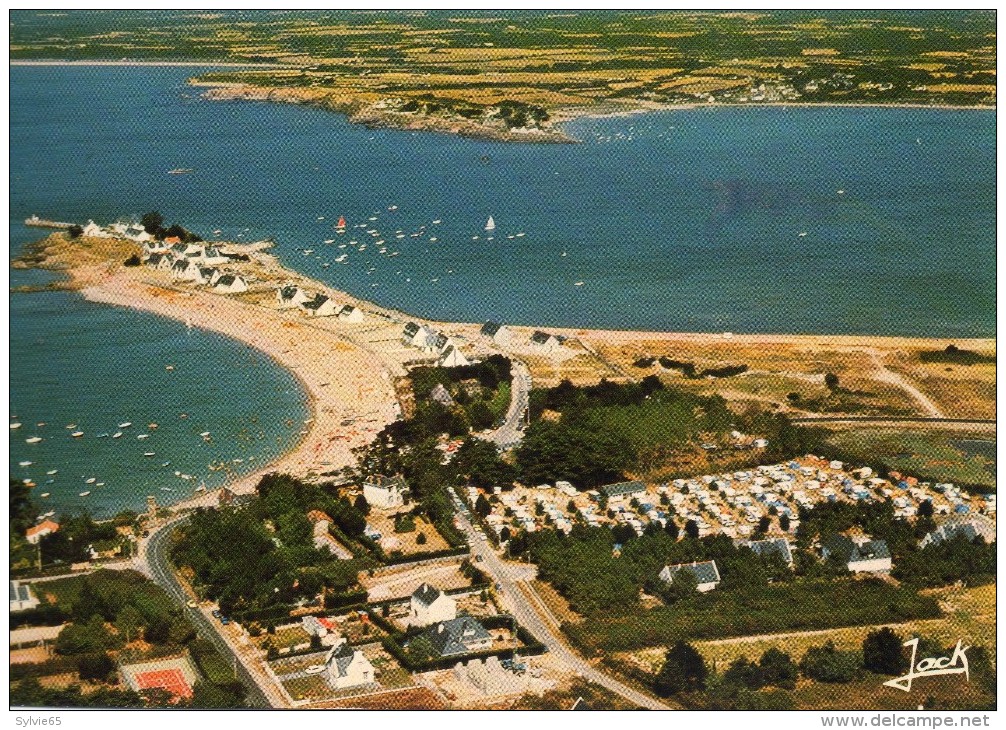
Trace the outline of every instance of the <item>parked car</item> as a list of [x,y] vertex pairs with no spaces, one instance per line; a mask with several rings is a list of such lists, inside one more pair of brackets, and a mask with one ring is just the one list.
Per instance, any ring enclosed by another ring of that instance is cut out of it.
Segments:
[[324,672],[326,667],[322,664],[308,666],[304,671],[306,675],[311,675],[318,674]]
[[222,614],[220,610],[215,608],[212,612],[212,616],[215,618],[221,618]]

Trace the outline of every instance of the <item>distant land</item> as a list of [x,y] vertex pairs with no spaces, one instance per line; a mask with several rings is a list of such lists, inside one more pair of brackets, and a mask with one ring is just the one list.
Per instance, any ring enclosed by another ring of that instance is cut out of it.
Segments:
[[662,12],[542,11],[153,11],[11,12],[10,60],[17,62],[48,60],[153,63],[177,62],[255,66],[208,71],[189,80],[213,99],[251,99],[313,105],[337,111],[370,126],[433,130],[508,141],[571,142],[555,123],[577,116],[708,104],[847,104],[994,107],[996,98],[995,14],[990,11],[677,11]]

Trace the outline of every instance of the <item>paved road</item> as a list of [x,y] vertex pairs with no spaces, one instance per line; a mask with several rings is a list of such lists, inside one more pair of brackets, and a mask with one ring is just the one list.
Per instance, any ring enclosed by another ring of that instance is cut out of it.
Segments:
[[542,604],[536,609],[527,596],[535,595],[530,584],[514,578],[527,577],[524,570],[513,571],[501,561],[491,547],[473,527],[463,512],[458,512],[458,520],[461,528],[468,538],[473,554],[482,558],[479,567],[490,575],[498,587],[497,592],[506,608],[515,616],[518,622],[526,628],[547,647],[549,651],[569,668],[588,680],[600,685],[629,701],[647,709],[668,710],[672,708],[653,698],[621,683],[596,669],[581,657],[569,649],[560,637],[557,620],[550,616],[547,621],[541,615],[549,616],[547,611]]
[[180,515],[172,518],[151,531],[150,536],[140,542],[137,560],[138,569],[145,573],[179,605],[200,636],[212,642],[216,648],[236,669],[238,677],[248,690],[247,702],[251,707],[267,708],[286,707],[287,703],[279,690],[257,665],[258,660],[247,655],[222,631],[223,627],[198,608],[192,608],[187,605],[190,598],[175,575],[167,556],[170,533],[188,519],[188,515]]
[[512,369],[511,400],[504,423],[486,437],[502,449],[511,448],[519,444],[523,436],[522,426],[525,414],[529,406],[529,396],[532,386],[532,381],[530,373],[526,365],[518,360],[512,358]]

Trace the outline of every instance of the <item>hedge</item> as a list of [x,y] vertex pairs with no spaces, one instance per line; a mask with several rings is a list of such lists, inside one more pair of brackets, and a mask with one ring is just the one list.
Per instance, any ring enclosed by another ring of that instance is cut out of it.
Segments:
[[30,609],[10,614],[9,621],[9,626],[11,630],[25,626],[57,626],[69,620],[68,614],[56,604],[46,604]]
[[11,682],[32,677],[42,677],[57,674],[77,672],[80,655],[73,656],[54,656],[46,661],[37,663],[11,664],[9,668],[9,679]]
[[434,559],[464,555],[468,554],[468,548],[450,548],[444,550],[421,552],[408,555],[403,555],[393,558],[388,558],[385,562],[389,565],[398,565]]

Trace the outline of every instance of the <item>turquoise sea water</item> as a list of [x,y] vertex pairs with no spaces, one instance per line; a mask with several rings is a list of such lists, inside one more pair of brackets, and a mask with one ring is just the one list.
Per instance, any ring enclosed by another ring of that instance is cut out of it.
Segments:
[[[186,82],[192,68],[14,67],[11,71],[11,251],[39,235],[20,223],[28,215],[104,223],[153,209],[207,236],[219,228],[222,239],[274,237],[284,263],[363,297],[429,317],[477,321],[491,318],[526,324],[702,331],[895,334],[948,337],[995,335],[995,113],[990,111],[841,108],[699,109],[573,122],[567,128],[582,145],[507,145],[434,134],[366,129],[320,109],[249,102],[207,103]],[[147,421],[127,416],[141,403],[162,411],[163,386],[127,394],[113,365],[122,348],[109,342],[100,315],[69,294],[12,296],[12,406],[19,415],[66,401],[66,423],[82,420],[81,382],[124,420]],[[184,327],[120,311],[114,324],[133,347],[131,367],[162,376],[165,342],[184,335]],[[214,417],[227,424],[265,410],[261,391],[278,395],[267,407],[293,415],[300,397],[271,364],[257,366],[270,385],[253,391],[223,377],[232,396]],[[69,358],[69,381],[46,348],[27,345],[54,328],[57,314],[73,334],[72,348],[98,347],[98,356]],[[236,346],[196,333],[199,368],[208,376],[226,369]],[[143,497],[160,482],[138,477],[123,493]],[[39,375],[52,376],[56,391],[27,388]],[[491,242],[482,227],[491,214],[498,225]],[[342,237],[332,229],[341,214],[351,227]],[[89,448],[95,456],[94,472],[112,456]],[[45,275],[14,272],[15,285]],[[142,334],[166,327],[148,346]],[[167,175],[172,168],[193,168],[189,175]]]

